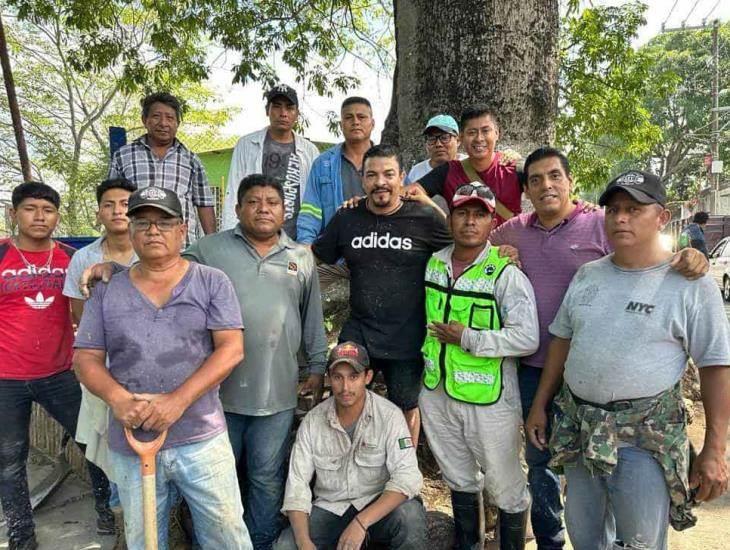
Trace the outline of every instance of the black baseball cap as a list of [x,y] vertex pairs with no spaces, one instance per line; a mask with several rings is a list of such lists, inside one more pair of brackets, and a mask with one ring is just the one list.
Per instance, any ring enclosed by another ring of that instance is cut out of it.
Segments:
[[369,357],[366,349],[362,346],[351,341],[347,341],[336,346],[330,352],[328,360],[328,370],[337,364],[342,363],[346,363],[353,367],[356,372],[362,372],[369,368]]
[[298,97],[296,91],[291,87],[285,84],[277,84],[269,90],[266,94],[267,105],[271,103],[276,97],[284,97],[297,107],[298,105]]
[[151,207],[156,208],[174,217],[183,218],[181,203],[176,193],[161,187],[150,186],[134,192],[130,196],[128,202],[127,215],[131,214],[136,210],[146,207]]
[[634,170],[623,173],[610,182],[600,197],[599,202],[599,206],[605,206],[612,195],[618,191],[624,191],[630,195],[634,200],[643,204],[651,204],[656,203],[663,206],[666,202],[666,192],[664,184],[658,176],[647,172],[641,171]]

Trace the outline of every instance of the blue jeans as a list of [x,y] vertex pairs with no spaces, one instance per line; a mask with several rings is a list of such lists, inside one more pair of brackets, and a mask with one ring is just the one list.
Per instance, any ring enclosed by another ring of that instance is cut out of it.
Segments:
[[280,512],[283,501],[294,414],[294,408],[265,416],[252,416],[225,412],[228,427],[228,431],[235,458],[241,472],[240,481],[245,509],[245,521],[248,527],[255,550],[270,550],[284,525],[283,517]]
[[[563,508],[560,497],[560,484],[559,477],[547,466],[551,457],[549,451],[536,449],[526,437],[525,457],[528,467],[528,478],[529,488],[532,496],[531,521],[533,531],[539,550],[551,550],[562,549],[565,543],[565,530],[562,523],[562,512]],[[542,369],[521,364],[518,370],[518,379],[524,420],[526,420],[533,402],[538,387]],[[549,425],[547,434],[549,438]]]
[[[427,548],[427,534],[425,509],[419,499],[409,499],[368,529],[368,536],[370,540],[393,550],[422,550]],[[310,538],[318,550],[334,550],[342,533],[359,511],[352,506],[341,516],[335,514],[313,505],[309,519]],[[290,528],[282,533],[275,545],[275,550],[297,550],[293,532]]]
[[622,542],[626,548],[641,548],[647,550],[666,550],[670,500],[661,467],[647,451],[634,447],[624,447],[618,449],[618,462],[611,476],[592,476],[582,463],[564,468],[567,484],[566,507],[566,522],[571,542],[575,550],[605,550],[614,548],[614,542]]
[[[243,510],[238,489],[234,458],[226,432],[206,440],[163,450],[158,453],[156,460],[156,479],[158,542],[160,550],[166,550],[168,546],[168,529],[169,513],[178,492],[184,497],[191,511],[196,538],[202,548],[213,548],[223,550],[251,550],[252,546],[247,529],[242,519]],[[110,451],[111,463],[118,485],[119,495],[124,513],[126,543],[129,550],[145,550],[142,499],[142,478],[140,470],[140,459],[136,456]]]
[[[81,388],[72,371],[68,370],[48,377],[32,380],[0,380],[0,421],[2,425],[0,432],[0,501],[7,521],[8,537],[11,543],[20,543],[34,536],[34,525],[30,500],[26,465],[29,449],[29,429],[33,402],[39,403],[71,436],[75,435],[81,400]],[[95,507],[100,518],[111,513],[109,509],[109,481],[101,469],[86,460],[95,498]]]

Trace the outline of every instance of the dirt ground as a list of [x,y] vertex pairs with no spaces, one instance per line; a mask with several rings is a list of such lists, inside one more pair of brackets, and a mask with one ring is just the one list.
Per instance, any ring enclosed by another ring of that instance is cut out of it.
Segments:
[[[720,498],[710,503],[703,504],[696,509],[698,520],[697,526],[682,532],[676,532],[670,528],[669,550],[730,550],[730,492]],[[422,495],[429,513],[429,531],[433,550],[437,548],[447,549],[452,536],[453,527],[451,506],[448,491],[445,485],[438,477],[437,472],[424,470],[425,483]],[[689,427],[689,436],[698,450],[702,447],[704,435],[705,419],[701,403],[696,403],[693,421]],[[527,550],[534,550],[538,547],[533,540],[527,543]],[[492,542],[487,546],[487,550],[498,550],[498,543]],[[730,464],[730,437],[729,435],[727,460]],[[573,549],[569,543],[565,549]]]

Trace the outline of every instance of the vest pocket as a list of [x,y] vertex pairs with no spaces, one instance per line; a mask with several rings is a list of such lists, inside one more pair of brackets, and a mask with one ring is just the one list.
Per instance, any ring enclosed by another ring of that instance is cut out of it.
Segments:
[[494,312],[492,305],[480,305],[475,303],[471,305],[468,321],[468,327],[477,330],[490,330],[493,328]]

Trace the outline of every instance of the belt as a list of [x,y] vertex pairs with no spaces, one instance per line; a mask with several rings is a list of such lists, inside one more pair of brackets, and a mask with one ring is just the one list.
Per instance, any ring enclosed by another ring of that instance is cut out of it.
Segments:
[[617,412],[635,409],[639,410],[647,408],[652,404],[667,391],[671,391],[671,389],[652,396],[633,399],[619,400],[606,403],[596,403],[581,398],[574,394],[568,386],[568,390],[576,404],[581,405],[586,405],[612,412]]

